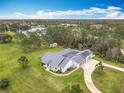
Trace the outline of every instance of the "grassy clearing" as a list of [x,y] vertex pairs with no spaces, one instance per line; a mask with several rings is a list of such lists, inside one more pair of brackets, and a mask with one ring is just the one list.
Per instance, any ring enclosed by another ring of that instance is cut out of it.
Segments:
[[124,49],[124,40],[122,40],[122,46]]
[[124,68],[124,64],[118,62],[114,62],[107,60],[104,59],[97,55],[96,55],[94,59],[98,60],[105,63],[115,66]]
[[[83,88],[83,89],[85,93],[89,93],[89,92],[85,85],[83,77],[83,73],[81,69],[80,69],[73,73],[69,76],[63,77],[58,77],[53,75],[48,72],[47,72],[40,66],[40,62],[39,58],[47,52],[49,51],[56,52],[62,50],[62,48],[53,48],[49,49],[47,48],[42,49],[39,51],[29,53],[25,53],[21,50],[19,46],[13,42],[9,44],[0,44],[0,78],[4,77],[8,77],[10,80],[10,86],[5,90],[0,90],[0,93],[59,93],[61,89],[67,86],[68,85],[76,84],[80,84],[81,88]],[[30,60],[30,64],[28,68],[23,70],[17,62],[17,59],[24,54]]]
[[93,80],[93,81],[98,89],[102,91],[104,93],[124,93],[124,73],[122,72],[117,71],[109,68],[104,68],[104,73],[102,74],[97,72],[99,71],[96,70],[94,71],[92,76]]

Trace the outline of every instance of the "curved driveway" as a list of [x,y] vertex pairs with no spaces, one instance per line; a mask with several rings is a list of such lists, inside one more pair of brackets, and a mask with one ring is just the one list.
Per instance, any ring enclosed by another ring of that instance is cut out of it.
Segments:
[[[89,61],[84,64],[81,65],[81,67],[84,71],[84,78],[86,85],[90,91],[92,93],[103,93],[101,91],[96,88],[92,80],[92,76],[91,78],[92,74],[92,73],[95,69],[96,64],[100,63],[99,62],[99,61],[92,59],[89,60]],[[108,67],[119,71],[124,72],[124,68],[122,68],[114,66],[104,63],[102,64],[106,67]]]
[[86,85],[87,86],[91,93],[103,93],[101,91],[96,88],[92,80],[92,76],[91,78],[92,74],[92,73],[95,69],[96,64],[100,63],[99,62],[99,61],[92,59],[89,60],[89,61],[82,65],[81,64],[81,68],[83,68],[84,72],[84,78]]

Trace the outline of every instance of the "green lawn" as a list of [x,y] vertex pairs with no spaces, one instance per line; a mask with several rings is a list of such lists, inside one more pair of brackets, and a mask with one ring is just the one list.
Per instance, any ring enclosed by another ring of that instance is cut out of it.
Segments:
[[118,62],[114,62],[113,60],[113,62],[108,60],[106,60],[103,58],[97,55],[93,58],[95,59],[108,64],[115,66],[124,68],[124,64]]
[[[0,44],[0,78],[5,77],[9,78],[10,82],[10,86],[5,90],[0,90],[0,93],[59,93],[61,89],[67,86],[68,85],[76,84],[80,84],[81,88],[83,88],[84,92],[85,93],[90,93],[86,87],[85,82],[84,84],[83,73],[81,69],[80,69],[73,73],[69,76],[63,77],[58,77],[53,75],[48,72],[47,72],[40,66],[40,62],[39,58],[47,52],[49,51],[56,52],[62,50],[62,48],[55,48],[51,49],[45,48],[38,51],[29,53],[25,53],[21,50],[19,46],[13,42],[9,44]],[[26,55],[30,61],[30,64],[28,68],[23,70],[17,62],[17,59],[22,55]]]
[[124,73],[122,72],[117,71],[109,68],[104,68],[104,72],[105,73],[101,74],[96,70],[93,72],[92,77],[93,81],[98,89],[102,91],[104,93],[124,93]]

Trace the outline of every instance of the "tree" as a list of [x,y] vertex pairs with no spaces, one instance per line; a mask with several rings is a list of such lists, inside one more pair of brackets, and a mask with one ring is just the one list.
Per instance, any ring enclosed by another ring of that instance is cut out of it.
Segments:
[[27,36],[22,33],[16,33],[15,37],[17,41],[17,43],[21,43],[21,41]]
[[51,35],[44,35],[43,38],[47,44],[47,45],[51,45],[49,44],[53,43],[53,39]]
[[7,43],[12,41],[12,36],[11,36],[7,34],[0,34],[0,42],[3,43]]
[[120,57],[119,55],[118,61],[123,64],[124,64],[124,56],[122,54]]
[[70,92],[71,93],[84,93],[82,89],[81,89],[79,85],[72,85]]
[[124,39],[124,23],[117,25],[116,28],[116,34],[120,36],[120,37]]
[[106,59],[109,59],[107,60],[112,59],[111,55],[112,55],[110,47],[106,52]]
[[29,61],[26,56],[21,56],[18,60],[18,62],[23,66],[21,67],[26,68],[29,63]]
[[6,89],[9,85],[9,80],[7,78],[3,78],[1,79],[0,80],[0,89]]
[[94,52],[107,59],[110,60],[114,59],[117,60],[119,55],[120,55],[119,50],[120,52],[119,48],[120,46],[117,40],[113,38],[105,37],[107,38],[101,37],[95,42],[95,43],[92,47],[92,48],[94,51]]
[[100,71],[103,71],[104,67],[101,61],[97,64],[96,65],[96,69]]
[[45,40],[48,42],[56,42],[60,45],[62,45],[66,47],[70,47],[74,44],[71,43],[73,43],[75,38],[74,39],[74,34],[73,34],[71,29],[69,28],[57,26],[53,27],[48,27],[45,37],[47,38]]
[[78,49],[81,51],[83,49],[83,45],[80,43],[78,43]]
[[76,84],[78,85],[72,85],[71,87],[69,86],[65,87],[61,92],[62,93],[84,93],[83,89],[80,88],[80,85]]
[[0,27],[0,32],[4,32],[8,31],[7,26],[6,24],[1,24]]
[[41,40],[40,36],[35,33],[29,33],[28,36],[23,36],[20,43],[23,50],[27,52],[36,50],[40,48],[42,44],[41,45],[42,41],[42,38]]

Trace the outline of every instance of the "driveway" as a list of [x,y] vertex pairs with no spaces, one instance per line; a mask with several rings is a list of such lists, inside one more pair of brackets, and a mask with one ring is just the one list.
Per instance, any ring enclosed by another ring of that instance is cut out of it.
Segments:
[[[92,74],[92,73],[95,69],[96,64],[100,63],[99,62],[99,61],[92,59],[89,60],[89,61],[84,64],[81,65],[82,70],[83,68],[84,74],[84,80],[88,89],[89,89],[91,93],[103,93],[101,91],[96,88],[92,80],[92,76],[91,78]],[[108,67],[119,71],[124,72],[124,68],[122,68],[110,65],[108,64],[104,63],[102,64],[106,67]]]
[[103,66],[111,68],[119,71],[124,72],[124,68],[122,68],[111,65],[104,63],[103,62]]
[[99,62],[99,61],[92,59],[89,60],[89,61],[82,65],[81,66],[82,70],[83,68],[84,74],[84,78],[86,85],[90,91],[92,93],[103,93],[101,91],[96,88],[92,80],[92,76],[91,78],[92,73],[95,69],[96,64],[100,63]]

